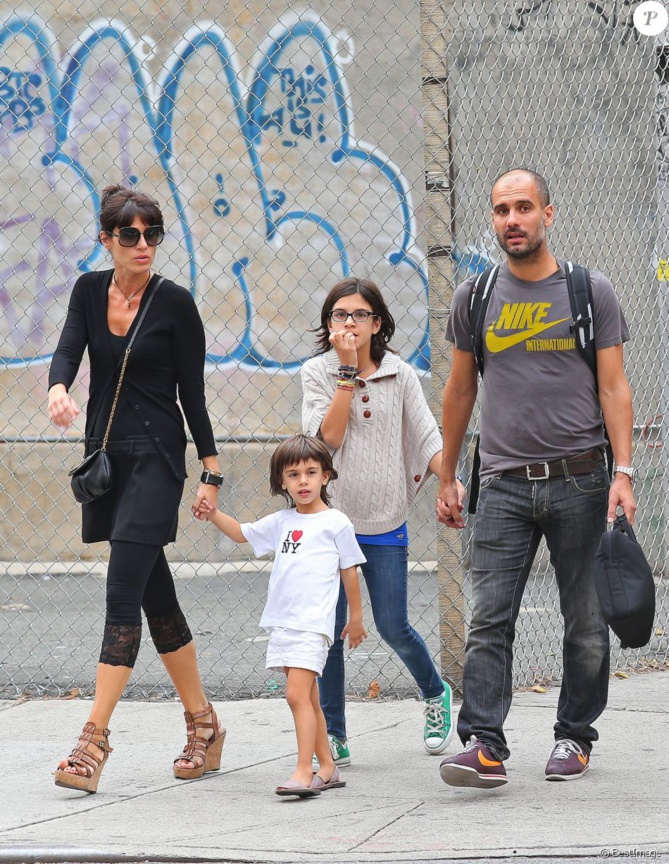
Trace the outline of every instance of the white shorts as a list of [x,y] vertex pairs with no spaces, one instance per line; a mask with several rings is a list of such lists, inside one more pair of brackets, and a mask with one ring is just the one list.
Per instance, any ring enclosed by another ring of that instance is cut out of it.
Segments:
[[322,673],[331,643],[326,635],[307,631],[302,631],[279,627],[274,627],[269,630],[269,639],[266,660],[266,668],[276,671],[284,671],[284,667],[304,668],[316,672],[319,677]]

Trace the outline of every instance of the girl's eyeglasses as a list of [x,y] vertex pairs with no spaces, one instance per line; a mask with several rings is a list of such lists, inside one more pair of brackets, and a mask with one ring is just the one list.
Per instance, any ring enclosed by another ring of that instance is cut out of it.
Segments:
[[160,226],[150,226],[140,233],[139,229],[132,227],[124,227],[119,229],[118,234],[111,232],[105,232],[109,235],[118,238],[119,244],[124,247],[134,247],[139,243],[140,237],[144,237],[145,241],[148,246],[153,247],[160,245],[164,239],[165,233],[164,229]]
[[378,317],[375,313],[362,309],[355,310],[352,312],[347,312],[341,309],[334,309],[328,313],[328,317],[332,322],[339,323],[345,323],[350,316],[355,323],[364,323],[371,317]]

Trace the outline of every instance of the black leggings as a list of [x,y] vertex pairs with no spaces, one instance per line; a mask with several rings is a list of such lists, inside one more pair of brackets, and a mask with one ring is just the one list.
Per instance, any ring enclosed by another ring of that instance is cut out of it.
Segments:
[[134,667],[141,639],[141,609],[145,612],[151,636],[158,653],[165,654],[177,650],[192,641],[192,636],[177,600],[173,577],[162,547],[126,541],[112,541],[107,578],[106,619],[100,662],[112,665]]

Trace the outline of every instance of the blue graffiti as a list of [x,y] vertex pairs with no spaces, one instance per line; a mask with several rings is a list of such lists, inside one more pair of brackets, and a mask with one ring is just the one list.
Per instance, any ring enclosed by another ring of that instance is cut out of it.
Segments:
[[3,65],[0,69],[0,124],[11,134],[30,131],[34,127],[36,120],[46,112],[47,108],[46,103],[38,94],[37,90],[43,83],[42,77],[36,73],[27,74],[19,71],[13,71]]
[[218,196],[213,205],[215,215],[221,217],[225,217],[229,215],[231,210],[231,206],[227,197],[225,197],[224,178],[223,173],[217,173],[215,176],[216,183],[218,184]]
[[[252,334],[254,311],[245,271],[249,264],[249,258],[243,258],[233,264],[233,272],[243,296],[245,324],[244,331],[238,345],[231,354],[226,356],[208,355],[210,361],[218,364],[233,360],[271,370],[281,369],[291,372],[297,371],[305,360],[311,355],[307,354],[296,360],[280,363],[264,355],[253,345]],[[338,254],[341,278],[348,276],[350,272],[350,266],[345,246],[341,238],[328,222],[312,214],[304,213],[288,213],[277,223],[277,230],[284,224],[306,221],[314,224],[326,234]]]
[[300,137],[325,143],[327,139],[325,133],[325,115],[323,111],[316,111],[312,106],[323,106],[327,100],[327,80],[324,74],[317,72],[311,63],[305,69],[303,74],[291,67],[285,67],[279,71],[280,89],[285,98],[285,104],[266,114],[258,113],[256,120],[264,132],[274,128],[283,136],[282,145],[288,147],[298,146]]
[[[335,254],[342,277],[351,272],[347,243],[358,229],[351,223],[348,232],[325,215],[304,208],[283,189],[268,186],[260,153],[263,136],[276,133],[286,146],[295,147],[307,140],[325,145],[330,137],[329,165],[376,172],[396,201],[392,211],[402,230],[392,232],[394,246],[384,255],[389,264],[407,278],[417,275],[427,302],[427,275],[423,257],[416,245],[416,228],[409,187],[401,173],[379,149],[356,140],[353,134],[353,117],[346,83],[337,56],[336,40],[322,20],[312,13],[286,16],[264,40],[253,63],[250,87],[245,87],[234,49],[222,29],[210,21],[190,27],[154,82],[149,79],[137,47],[137,40],[127,27],[116,21],[94,21],[74,44],[62,69],[55,61],[55,40],[38,16],[13,14],[0,29],[0,48],[17,35],[28,37],[36,50],[40,73],[4,78],[12,92],[0,90],[0,106],[15,131],[30,129],[36,118],[50,111],[53,117],[53,134],[41,161],[46,172],[58,166],[72,174],[73,182],[85,191],[93,213],[99,213],[99,197],[83,157],[72,143],[73,109],[81,90],[84,72],[97,46],[103,43],[119,48],[137,95],[137,103],[145,119],[158,164],[162,168],[178,221],[178,241],[187,253],[190,291],[197,295],[199,268],[190,215],[176,178],[174,113],[187,64],[200,52],[213,49],[220,63],[232,105],[232,116],[241,137],[262,210],[265,242],[275,249],[283,245],[282,229],[315,225]],[[294,372],[306,358],[301,357],[282,362],[264,354],[252,339],[255,310],[245,275],[253,256],[241,249],[232,267],[232,277],[243,298],[244,326],[236,345],[225,354],[209,354],[209,362]],[[217,219],[229,217],[233,203],[226,189],[224,165],[212,175],[217,187],[211,206]],[[311,40],[316,46],[312,62],[298,69],[286,54],[293,42]],[[429,336],[426,324],[408,360],[421,370],[429,370]],[[102,253],[98,245],[81,243],[76,258],[76,270],[85,271],[96,267]],[[37,350],[32,356],[0,358],[3,363],[26,363],[48,360],[51,355]],[[129,154],[123,149],[123,173],[130,184],[139,182]],[[326,121],[326,102],[334,103],[334,120]],[[281,104],[268,108],[269,96],[280,96]],[[20,97],[27,107],[13,103]]]
[[471,246],[467,246],[462,252],[455,245],[452,250],[452,256],[456,271],[456,282],[464,281],[468,276],[478,275],[496,263],[485,253]]

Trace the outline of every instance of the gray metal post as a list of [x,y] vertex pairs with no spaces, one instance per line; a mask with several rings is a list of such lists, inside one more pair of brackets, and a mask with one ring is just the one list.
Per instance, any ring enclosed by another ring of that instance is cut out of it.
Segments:
[[[430,316],[432,388],[432,409],[440,418],[442,389],[451,367],[451,349],[443,336],[454,288],[451,249],[454,209],[452,205],[452,153],[449,114],[448,78],[446,62],[447,28],[447,4],[438,0],[421,0],[421,51],[422,95],[425,135],[426,219]],[[454,530],[441,526],[437,539],[439,602],[439,624],[442,673],[457,691],[461,690],[464,655],[464,609],[462,549],[461,536]]]

